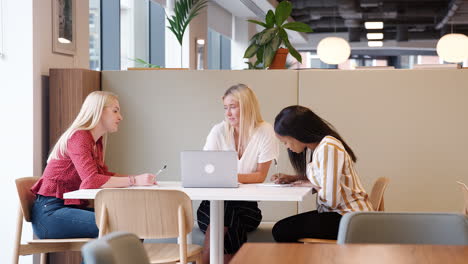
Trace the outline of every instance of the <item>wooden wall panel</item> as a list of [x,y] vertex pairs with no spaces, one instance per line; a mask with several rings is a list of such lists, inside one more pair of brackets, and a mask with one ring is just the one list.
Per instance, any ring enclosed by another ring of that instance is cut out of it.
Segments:
[[[83,102],[88,94],[101,89],[100,78],[102,72],[83,69],[50,69],[49,76],[49,139],[49,153],[62,133],[68,128],[76,117],[81,107]],[[48,254],[48,263],[55,264],[77,264],[81,262],[81,252],[61,252]]]
[[49,111],[50,127],[49,137],[50,149],[53,147],[60,136],[71,124],[76,117],[86,96],[93,91],[100,90],[100,72],[84,69],[50,69]]

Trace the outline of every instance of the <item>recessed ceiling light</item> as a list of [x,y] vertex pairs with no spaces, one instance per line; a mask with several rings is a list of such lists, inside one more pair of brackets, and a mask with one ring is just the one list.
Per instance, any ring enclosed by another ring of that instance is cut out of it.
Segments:
[[383,33],[367,33],[367,39],[372,40],[379,40],[383,39],[384,36]]
[[383,45],[383,41],[368,41],[368,46],[371,47],[382,47]]
[[365,28],[368,29],[383,29],[383,22],[365,22],[364,25],[365,23]]

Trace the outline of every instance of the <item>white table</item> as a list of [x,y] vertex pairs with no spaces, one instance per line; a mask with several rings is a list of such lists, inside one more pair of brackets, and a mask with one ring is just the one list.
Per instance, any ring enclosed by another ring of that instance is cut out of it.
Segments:
[[[224,252],[224,200],[250,201],[302,201],[307,194],[312,191],[310,187],[271,187],[261,186],[254,184],[240,184],[239,188],[183,188],[180,182],[169,182],[159,181],[157,186],[139,187],[128,187],[134,189],[157,189],[180,190],[184,192],[193,200],[210,200],[210,263],[215,264],[222,264]],[[65,199],[94,199],[96,195],[101,189],[84,189],[63,194]]]

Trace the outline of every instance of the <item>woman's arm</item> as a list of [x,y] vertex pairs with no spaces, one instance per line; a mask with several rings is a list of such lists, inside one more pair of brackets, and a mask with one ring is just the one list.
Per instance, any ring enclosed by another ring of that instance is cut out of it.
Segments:
[[110,177],[108,181],[101,186],[101,188],[112,188],[127,187],[135,185],[136,186],[147,186],[152,185],[156,183],[155,176],[155,175],[147,173],[142,174],[138,175],[132,176],[134,175],[129,175],[126,177],[113,177],[115,176]]
[[[116,177],[109,175],[99,173],[98,167],[99,167],[92,155],[93,147],[92,139],[86,136],[85,132],[77,132],[68,140],[67,153],[71,160],[81,180],[80,189],[91,189],[111,187],[125,187],[133,185],[151,185],[155,183],[155,176],[151,174],[143,174],[134,176],[122,177]],[[97,157],[101,159],[103,157]]]
[[245,174],[238,174],[238,181],[241,183],[263,183],[268,173],[271,163],[271,161],[270,161],[262,163],[258,163],[256,172]]
[[304,175],[291,175],[280,173],[272,175],[272,176],[270,180],[276,184],[287,184],[292,183],[298,181],[308,180],[306,176]]

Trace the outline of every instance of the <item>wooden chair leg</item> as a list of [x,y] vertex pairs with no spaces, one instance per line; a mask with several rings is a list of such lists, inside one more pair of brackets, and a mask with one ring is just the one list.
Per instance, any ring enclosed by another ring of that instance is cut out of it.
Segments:
[[202,253],[201,252],[197,255],[195,263],[198,264],[203,264],[202,257]]
[[18,264],[19,262],[20,248],[22,232],[23,220],[23,215],[21,207],[21,205],[18,210],[17,222],[16,233],[14,249],[13,258],[13,264]]
[[41,253],[40,258],[40,264],[47,264],[47,253]]

